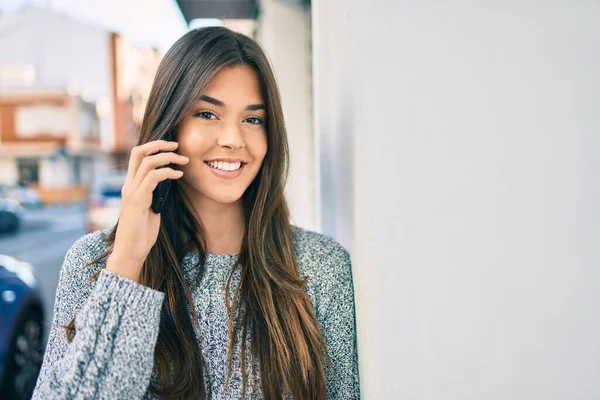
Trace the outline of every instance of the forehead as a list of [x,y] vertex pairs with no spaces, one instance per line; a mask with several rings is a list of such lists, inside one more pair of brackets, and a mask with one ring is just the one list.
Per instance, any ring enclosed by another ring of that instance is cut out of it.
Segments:
[[240,66],[230,67],[223,68],[211,81],[204,94],[219,100],[229,107],[238,105],[245,107],[250,104],[256,104],[265,102],[262,95],[260,80],[257,73],[252,67],[245,65]]

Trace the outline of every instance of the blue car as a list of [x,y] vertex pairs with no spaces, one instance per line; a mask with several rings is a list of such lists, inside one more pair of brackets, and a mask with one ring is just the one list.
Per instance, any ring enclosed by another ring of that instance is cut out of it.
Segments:
[[17,201],[13,199],[0,197],[0,232],[8,231],[13,232],[19,228],[21,220],[23,210],[21,205]]
[[38,284],[35,277],[33,268],[30,264],[5,255],[0,255],[0,399],[10,399],[21,400],[30,399],[34,389],[43,359],[44,343],[44,308]]

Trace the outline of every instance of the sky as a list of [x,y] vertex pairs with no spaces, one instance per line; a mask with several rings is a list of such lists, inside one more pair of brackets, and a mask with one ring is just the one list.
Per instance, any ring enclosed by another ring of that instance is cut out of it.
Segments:
[[185,20],[174,0],[0,0],[0,10],[7,11],[15,10],[27,4],[31,4],[42,9],[48,9],[54,12],[67,15],[75,19],[118,32],[131,41],[138,44],[154,46],[164,53],[174,42],[188,30]]

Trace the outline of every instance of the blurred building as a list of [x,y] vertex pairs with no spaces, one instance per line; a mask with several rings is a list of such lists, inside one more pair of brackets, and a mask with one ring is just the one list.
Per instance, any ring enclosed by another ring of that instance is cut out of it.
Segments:
[[123,168],[129,150],[135,145],[146,99],[161,56],[156,49],[133,45],[116,33],[47,11],[25,6],[21,11],[2,14],[0,22],[0,183],[17,183],[37,187],[45,202],[58,202],[82,199],[100,176],[110,170]]
[[93,179],[94,164],[100,151],[100,140],[99,121],[95,104],[86,101],[79,96],[73,96],[64,90],[35,88],[32,90],[19,89],[12,92],[4,90],[0,98],[0,132],[2,141],[0,147],[0,177],[4,183],[32,186],[39,190],[41,198],[46,202],[56,202],[85,197],[88,183]]

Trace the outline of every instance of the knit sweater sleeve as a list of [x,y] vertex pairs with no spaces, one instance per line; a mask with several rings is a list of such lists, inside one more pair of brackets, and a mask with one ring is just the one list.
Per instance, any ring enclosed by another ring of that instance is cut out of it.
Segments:
[[317,310],[324,338],[331,362],[330,366],[326,370],[328,400],[351,400],[360,399],[357,341],[356,340],[355,305],[351,260],[348,252],[336,242],[332,241],[327,256],[322,259],[320,278],[317,284],[319,288]]
[[[89,279],[85,264],[97,255],[100,241],[98,232],[83,237],[75,243],[67,253],[61,271],[56,295],[52,325],[42,367],[32,399],[140,399],[147,391],[153,368],[153,357],[159,329],[160,315],[164,294],[102,269],[95,284]],[[67,343],[65,326],[75,316],[76,335],[71,343]]]

